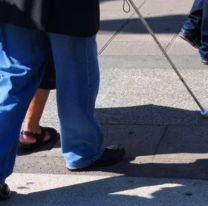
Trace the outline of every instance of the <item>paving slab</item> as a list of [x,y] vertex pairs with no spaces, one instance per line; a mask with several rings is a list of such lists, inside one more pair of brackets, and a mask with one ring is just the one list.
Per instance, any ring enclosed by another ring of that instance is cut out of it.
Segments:
[[[152,160],[152,162],[144,162],[141,164],[139,164],[140,169],[142,168],[144,174],[154,175],[160,177],[190,178],[194,178],[207,179],[208,159],[208,140],[207,142],[208,131],[207,127],[193,126],[167,126],[163,136],[157,149],[156,154]],[[138,162],[138,160],[135,160],[134,163]]]
[[105,141],[106,145],[116,144],[120,143],[120,144],[125,146],[127,152],[126,157],[128,159],[134,159],[138,156],[144,156],[149,155],[147,156],[155,155],[156,150],[159,143],[164,133],[165,127],[161,126],[156,126],[134,125],[105,125],[107,126],[103,126],[104,132]]
[[[192,159],[192,155],[193,155],[193,159],[208,159],[208,129],[207,127],[199,126],[168,126],[165,134],[158,148],[156,157],[157,159],[157,155],[164,154],[172,154],[171,158],[178,159]],[[179,158],[176,156],[179,155]],[[168,158],[170,159],[170,155]]]
[[208,199],[207,193],[208,187],[207,181],[186,180],[168,179],[137,178],[122,176],[110,176],[66,175],[50,175],[18,174],[14,174],[7,180],[11,187],[17,193],[13,193],[10,201],[0,203],[5,206],[20,206],[24,205],[37,206],[53,206],[57,205],[64,206],[92,206],[96,205],[103,206],[109,205],[110,206],[115,206],[119,205],[124,206],[136,206],[140,205],[147,206],[193,206],[206,206]]

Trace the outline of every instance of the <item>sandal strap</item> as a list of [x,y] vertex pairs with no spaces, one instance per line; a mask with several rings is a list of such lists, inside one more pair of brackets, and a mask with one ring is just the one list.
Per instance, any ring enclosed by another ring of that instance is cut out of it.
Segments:
[[38,144],[43,142],[44,141],[43,138],[45,135],[45,130],[41,128],[41,133],[39,134],[40,133],[35,133],[28,131],[21,131],[21,135],[26,135],[26,136],[34,138]]
[[50,136],[57,136],[58,134],[57,130],[51,127],[42,127],[41,125],[42,134],[45,135],[46,135],[47,132],[49,135]]

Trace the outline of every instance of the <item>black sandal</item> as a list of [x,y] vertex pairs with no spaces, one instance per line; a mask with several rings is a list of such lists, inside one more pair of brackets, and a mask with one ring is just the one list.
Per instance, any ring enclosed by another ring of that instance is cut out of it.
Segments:
[[[23,143],[19,142],[19,149],[22,151],[27,152],[31,152],[35,150],[37,150],[46,145],[53,142],[56,142],[59,136],[58,132],[53,128],[47,127],[41,127],[41,133],[39,134],[27,131],[23,131],[22,130],[21,135],[26,135],[26,136],[34,138],[37,141],[34,143]],[[50,137],[48,140],[44,140],[46,133],[48,133]]]

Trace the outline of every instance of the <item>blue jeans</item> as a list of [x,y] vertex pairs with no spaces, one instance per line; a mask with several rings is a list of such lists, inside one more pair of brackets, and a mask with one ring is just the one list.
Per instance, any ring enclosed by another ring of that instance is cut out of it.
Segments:
[[208,0],[204,0],[203,9],[202,21],[201,30],[201,45],[199,50],[201,57],[207,59],[208,61]]
[[103,145],[103,138],[100,126],[95,116],[95,103],[98,91],[99,83],[99,70],[97,58],[97,50],[95,37],[81,38],[55,34],[47,34],[40,32],[24,29],[16,26],[0,24],[0,183],[5,181],[6,178],[12,173],[14,165],[20,129],[28,106],[37,88],[38,88],[44,73],[45,65],[49,57],[51,47],[53,55],[57,77],[56,81],[57,85],[57,101],[61,135],[61,142],[63,155],[66,161],[66,166],[70,169],[77,169],[85,167],[91,164],[101,156],[104,150]]
[[203,59],[204,58],[208,59],[208,0],[195,0],[193,6],[189,15],[183,26],[182,30],[187,34],[195,37],[199,39],[201,43],[199,50],[200,55]]
[[185,32],[186,33],[190,35],[195,35],[199,37],[200,39],[201,30],[202,18],[203,8],[204,0],[195,0],[189,15],[187,19],[184,23],[182,28]]

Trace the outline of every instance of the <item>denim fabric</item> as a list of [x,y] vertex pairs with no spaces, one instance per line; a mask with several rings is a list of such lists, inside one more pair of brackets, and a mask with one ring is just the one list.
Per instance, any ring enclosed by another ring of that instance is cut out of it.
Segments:
[[43,70],[42,68],[45,58],[42,52],[43,47],[37,47],[35,43],[39,38],[39,41],[44,41],[40,33],[35,34],[31,33],[24,29],[18,29],[14,26],[2,25],[0,27],[0,182],[4,181],[5,178],[12,173],[15,159],[19,133],[22,122],[29,103],[36,89],[39,85]]
[[103,139],[101,129],[95,115],[95,103],[99,87],[99,69],[97,57],[97,46],[95,37],[85,38],[81,38],[71,37],[53,34],[50,34],[51,44],[54,57],[54,62],[56,70],[57,97],[58,111],[60,125],[62,150],[66,163],[67,168],[72,169],[82,168],[91,164],[101,156],[104,150],[103,145]]
[[97,50],[95,37],[87,38],[78,38],[54,34],[47,35],[43,33],[25,29],[9,25],[0,25],[0,121],[0,182],[3,182],[12,172],[14,165],[20,129],[22,123],[28,106],[36,90],[40,84],[44,71],[45,65],[50,53],[49,48],[51,43],[57,77],[57,92],[58,110],[60,122],[62,150],[66,162],[66,166],[70,169],[76,169],[86,167],[98,159],[103,152],[103,139],[100,127],[95,117],[95,102],[98,90],[99,82],[99,69],[97,59]]
[[190,14],[184,24],[182,29],[186,34],[194,36],[200,40],[201,44],[199,50],[200,56],[203,58],[208,59],[208,0],[195,0],[192,8]]
[[202,58],[207,59],[208,59],[208,0],[204,0],[203,9],[203,13],[202,20],[203,18],[201,29],[201,45],[199,51]]
[[195,0],[192,8],[188,17],[183,26],[183,30],[188,34],[192,35],[196,35],[200,37],[201,30],[202,18],[203,8],[204,0]]

